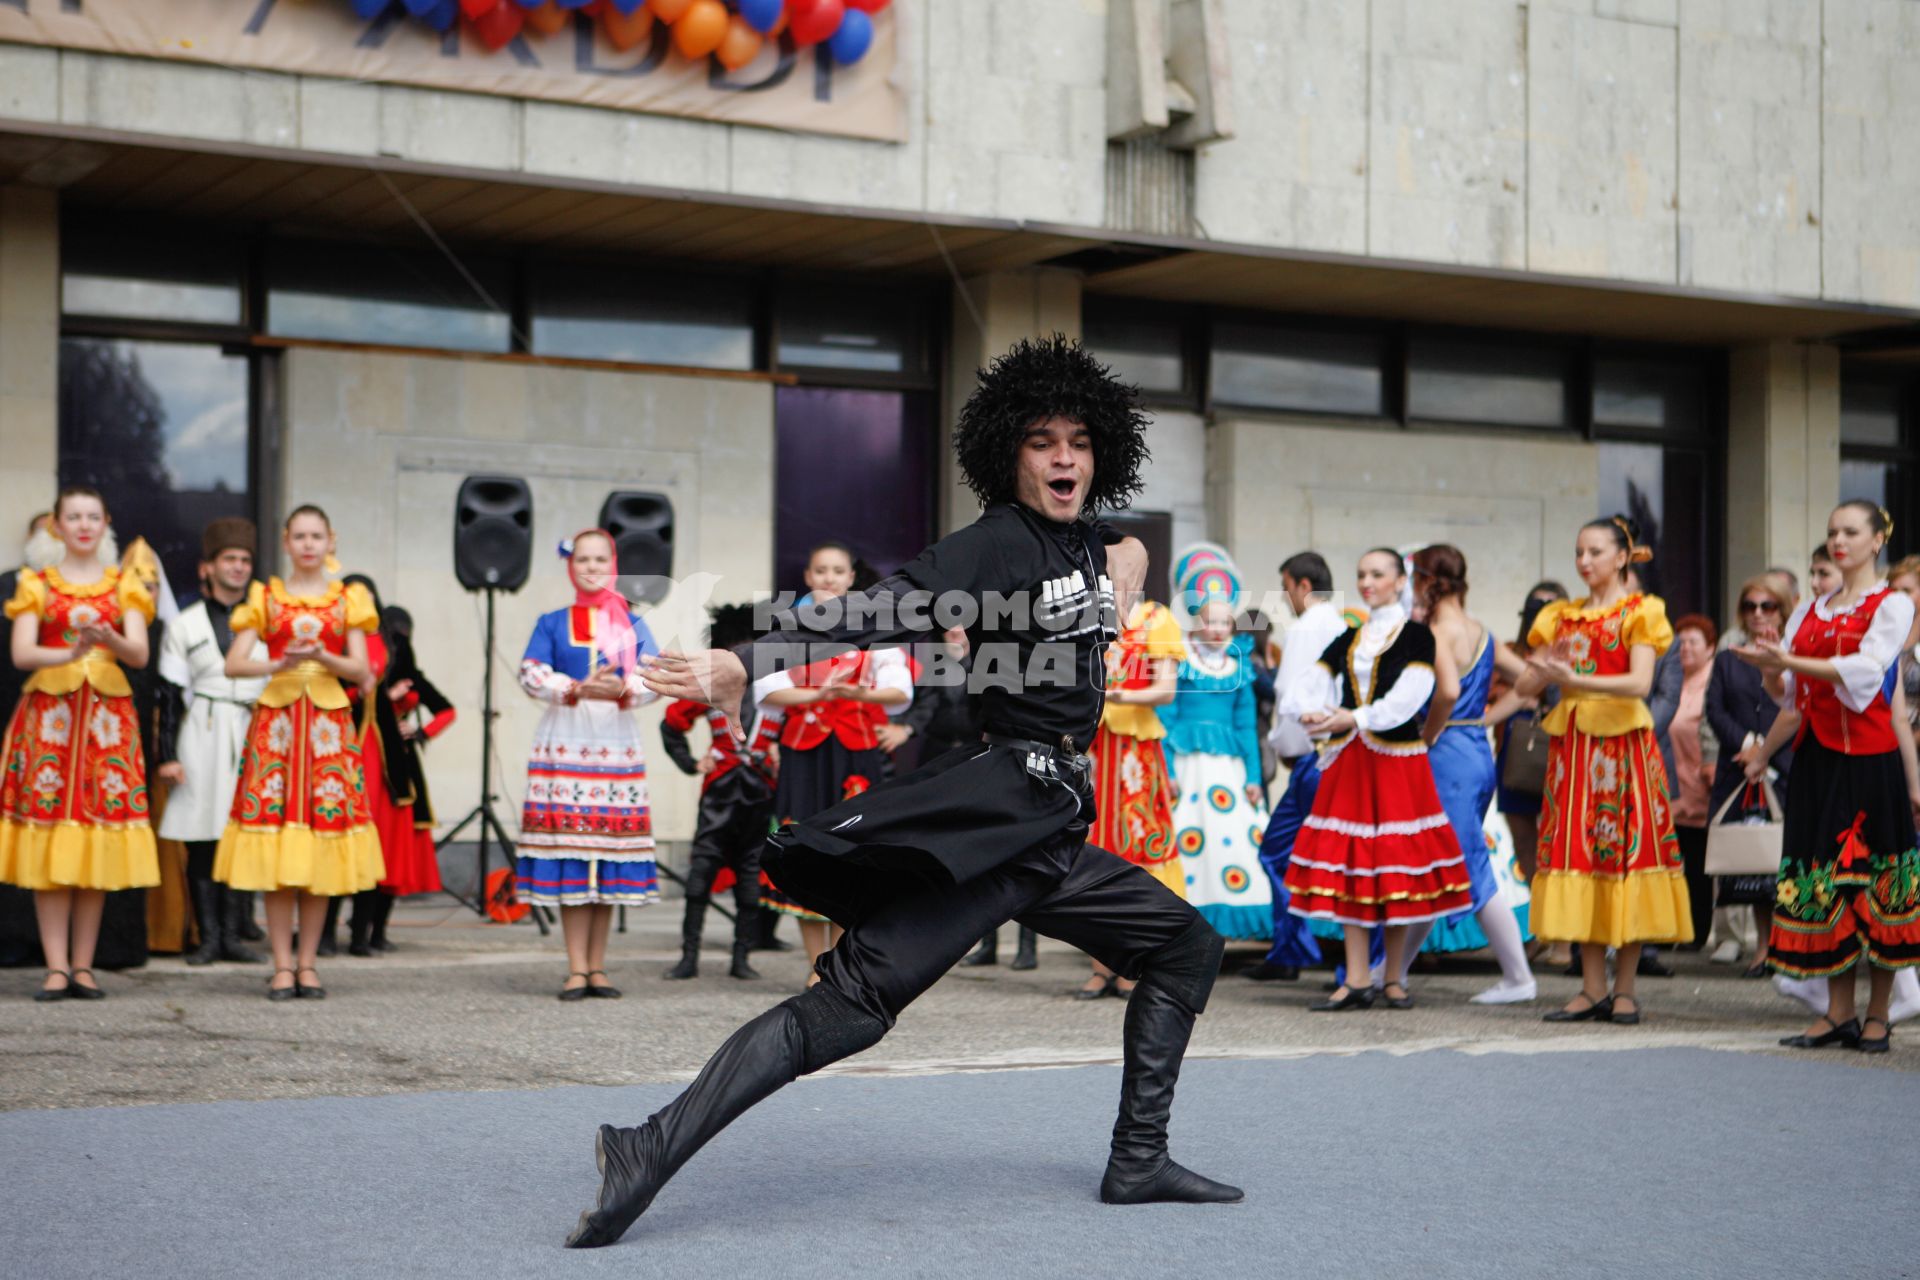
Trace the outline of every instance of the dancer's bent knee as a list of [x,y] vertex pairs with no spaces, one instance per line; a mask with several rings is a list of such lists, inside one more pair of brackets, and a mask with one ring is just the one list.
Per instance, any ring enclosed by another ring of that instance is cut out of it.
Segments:
[[1197,912],[1189,925],[1177,936],[1143,957],[1139,980],[1166,992],[1195,1015],[1204,1014],[1225,950],[1225,939]]
[[888,1024],[860,1007],[825,981],[782,1003],[791,1009],[799,1025],[802,1040],[801,1061],[798,1074],[805,1075],[871,1047],[882,1039],[889,1028]]

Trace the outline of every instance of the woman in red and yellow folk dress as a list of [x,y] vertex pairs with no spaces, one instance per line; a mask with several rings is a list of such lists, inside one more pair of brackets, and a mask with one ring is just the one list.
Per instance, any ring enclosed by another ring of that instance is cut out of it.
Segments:
[[[1180,627],[1168,607],[1145,599],[1135,606],[1127,623],[1107,652],[1107,697],[1090,753],[1094,761],[1095,818],[1087,842],[1141,866],[1172,891],[1185,898],[1185,871],[1173,837],[1175,788],[1161,743],[1168,733],[1155,708],[1171,703],[1177,692],[1179,665],[1186,651]],[[1125,996],[1134,986],[1093,960],[1093,975],[1079,993],[1089,999],[1109,993]]]
[[6,732],[0,788],[0,881],[34,891],[38,927],[48,972],[37,1001],[103,998],[91,971],[107,891],[160,884],[156,842],[149,823],[146,771],[126,667],[144,667],[148,658],[147,626],[156,607],[145,587],[98,556],[110,522],[103,499],[90,488],[63,489],[55,506],[52,528],[67,549],[60,564],[38,573],[23,569],[5,613],[12,619],[11,658],[16,668],[31,674]]
[[[1809,1050],[1836,1044],[1876,1053],[1890,1049],[1891,995],[1897,971],[1920,965],[1920,850],[1916,850],[1915,816],[1920,810],[1920,765],[1905,725],[1905,698],[1896,667],[1914,619],[1914,604],[1879,575],[1878,556],[1893,528],[1889,515],[1872,501],[1852,500],[1837,507],[1829,519],[1827,550],[1843,576],[1841,587],[1801,604],[1787,624],[1784,645],[1748,645],[1735,653],[1764,672],[1768,692],[1793,711],[1777,719],[1762,752],[1778,749],[1787,733],[1798,732],[1784,809],[1783,848],[1768,956],[1772,968],[1795,979],[1826,978],[1827,1012],[1806,1031],[1780,1043]],[[1855,974],[1864,958],[1871,975],[1865,1021],[1856,1020]],[[1769,756],[1757,753],[1749,774],[1758,780]]]
[[[1641,1010],[1633,987],[1642,944],[1687,942],[1693,935],[1683,863],[1672,817],[1671,794],[1646,701],[1656,660],[1674,641],[1662,599],[1627,589],[1628,567],[1652,558],[1627,517],[1617,516],[1585,525],[1576,542],[1576,567],[1590,594],[1580,601],[1554,601],[1539,612],[1530,631],[1528,670],[1489,718],[1496,722],[1550,684],[1560,687],[1561,699],[1541,720],[1551,741],[1536,874],[1531,886],[1530,924],[1538,938],[1581,943],[1583,991],[1544,1020],[1639,1023]],[[1613,993],[1607,994],[1607,949],[1617,948]]]
[[[302,506],[289,517],[282,538],[294,571],[285,582],[278,578],[252,586],[247,600],[230,615],[233,640],[225,666],[230,677],[272,676],[253,714],[231,817],[217,849],[214,878],[236,890],[264,891],[275,972],[269,982],[269,999],[324,998],[314,965],[328,899],[375,887],[386,874],[365,788],[362,748],[345,685],[360,685],[368,676],[366,635],[378,627],[377,611],[363,586],[327,582],[325,570],[334,542],[330,522],[318,507]],[[256,636],[267,643],[267,661],[252,659]],[[298,958],[293,947],[296,903],[299,920]]]

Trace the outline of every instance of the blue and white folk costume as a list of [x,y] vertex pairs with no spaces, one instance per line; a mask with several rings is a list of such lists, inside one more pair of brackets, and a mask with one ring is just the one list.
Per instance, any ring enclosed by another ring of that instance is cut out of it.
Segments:
[[[519,895],[541,905],[647,904],[659,897],[641,726],[633,710],[654,698],[631,669],[626,674],[627,695],[618,702],[578,697],[579,686],[608,663],[605,614],[597,607],[579,604],[541,615],[520,664],[522,689],[548,706],[535,732],[529,763],[516,872]],[[628,612],[636,656],[656,655],[659,650],[644,621]]]

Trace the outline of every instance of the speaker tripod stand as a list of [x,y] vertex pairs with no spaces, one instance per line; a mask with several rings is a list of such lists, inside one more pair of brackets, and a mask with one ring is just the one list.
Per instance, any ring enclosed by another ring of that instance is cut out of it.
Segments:
[[[487,914],[486,885],[491,840],[497,840],[502,851],[503,864],[510,869],[514,864],[515,847],[494,811],[495,794],[491,777],[493,762],[493,728],[496,717],[493,695],[496,590],[488,586],[486,590],[486,615],[483,658],[482,752],[479,803],[437,842],[437,849],[446,847],[471,825],[478,825],[478,845],[475,890],[471,901],[449,890],[450,895],[482,916]],[[530,912],[543,937],[550,933],[547,913],[537,906]]]

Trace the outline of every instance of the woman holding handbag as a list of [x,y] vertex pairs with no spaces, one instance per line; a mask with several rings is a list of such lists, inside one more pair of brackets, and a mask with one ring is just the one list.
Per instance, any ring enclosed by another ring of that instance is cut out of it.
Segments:
[[[1920,807],[1920,778],[1912,737],[1897,726],[1905,717],[1905,699],[1895,668],[1915,618],[1914,604],[1879,575],[1878,557],[1892,531],[1891,517],[1871,500],[1848,500],[1829,516],[1827,549],[1843,576],[1840,588],[1800,605],[1786,626],[1784,644],[1750,644],[1734,651],[1762,672],[1769,694],[1800,713],[1797,756],[1786,799],[1783,849],[1770,947],[1771,967],[1791,977],[1827,979],[1828,1009],[1803,1033],[1781,1041],[1789,1047],[1813,1049],[1837,1044],[1876,1054],[1890,1049],[1890,1006],[1895,972],[1920,965],[1920,850],[1916,850],[1914,814]],[[1866,1019],[1856,1019],[1855,972],[1863,960],[1871,973]],[[1748,778],[1759,778],[1765,763],[1756,759],[1747,767]]]
[[[1728,649],[1715,656],[1704,713],[1720,745],[1719,762],[1708,804],[1713,825],[1737,824],[1768,817],[1769,805],[1762,787],[1748,782],[1747,771],[1782,712],[1766,691],[1760,672]],[[1752,962],[1743,975],[1754,980],[1768,975],[1768,945],[1777,872],[1776,864],[1744,875],[1715,874],[1717,907],[1749,907],[1753,912],[1758,940]],[[1749,643],[1777,643],[1792,603],[1771,575],[1751,577],[1739,590],[1739,623]],[[1767,777],[1777,793],[1785,789],[1794,751],[1789,742],[1767,760]],[[1713,871],[1717,852],[1710,828],[1707,855],[1709,872]]]

